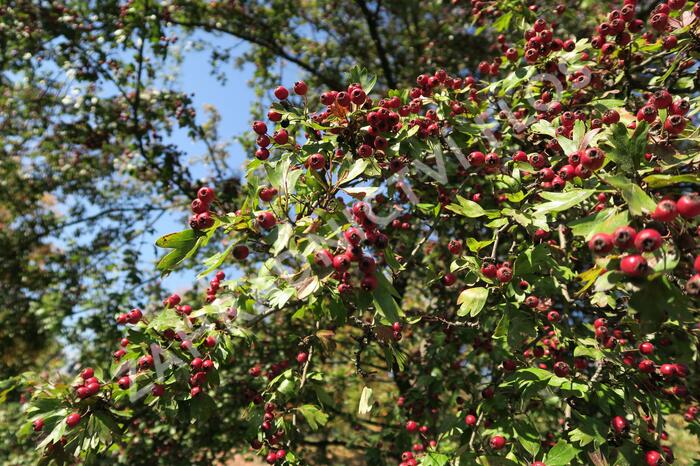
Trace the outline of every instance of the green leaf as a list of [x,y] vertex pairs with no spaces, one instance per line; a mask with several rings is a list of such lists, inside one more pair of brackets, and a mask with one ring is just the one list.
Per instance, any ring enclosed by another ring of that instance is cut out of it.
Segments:
[[327,423],[328,419],[328,415],[321,410],[316,406],[307,404],[299,407],[297,409],[302,415],[313,430],[318,430],[319,426],[323,426]]
[[649,212],[653,212],[656,208],[656,204],[653,199],[652,200],[641,187],[622,176],[612,176],[604,178],[607,182],[619,189],[623,199],[627,202],[629,210],[632,215],[639,216]]
[[390,324],[400,320],[400,317],[403,313],[392,295],[392,291],[393,287],[382,273],[377,274],[378,287],[373,292],[372,297],[374,305],[379,315],[383,317],[382,322]]
[[289,241],[293,234],[293,226],[289,223],[281,223],[276,230],[276,236],[270,253],[274,256],[276,256],[281,252],[288,247]]
[[469,315],[473,317],[477,316],[481,311],[485,305],[489,295],[489,291],[487,288],[479,287],[466,289],[460,293],[456,303],[461,306],[457,312],[458,316],[462,316]]
[[612,147],[607,153],[607,157],[614,161],[620,170],[625,173],[631,175],[637,171],[646,150],[646,143],[648,128],[647,122],[643,122],[638,125],[631,138],[629,135],[629,131],[625,124],[619,123],[613,126],[611,134],[607,138]]
[[599,447],[605,443],[608,430],[607,425],[599,420],[592,417],[583,417],[578,422],[578,427],[570,432],[569,433],[569,437],[572,443],[576,443],[583,447],[593,442],[594,447]]
[[158,239],[155,243],[159,248],[174,248],[176,249],[185,248],[195,243],[197,238],[195,230],[191,229],[183,231],[167,234]]
[[349,169],[347,173],[339,175],[339,179],[342,180],[343,184],[347,183],[353,180],[362,174],[363,174],[369,165],[368,160],[364,159],[357,159]]
[[206,269],[201,272],[197,275],[197,279],[203,278],[210,273],[219,268],[230,254],[235,246],[238,244],[232,242],[224,251],[217,253],[203,261],[203,265],[207,267]]
[[217,408],[214,399],[206,393],[200,393],[190,400],[190,413],[192,418],[201,421],[206,421],[214,413]]
[[629,310],[638,315],[643,334],[656,331],[661,323],[669,319],[683,321],[690,319],[687,299],[676,286],[670,284],[665,277],[659,277],[650,282],[644,283],[640,289],[631,295],[628,304]]
[[595,360],[601,360],[605,358],[604,353],[600,350],[594,347],[584,346],[579,345],[575,347],[574,352],[574,357],[588,357]]
[[559,193],[555,192],[542,192],[540,196],[551,202],[546,202],[539,205],[535,210],[535,214],[540,214],[564,211],[569,209],[588,199],[591,195],[595,193],[595,190],[585,189],[573,189],[568,191]]
[[694,174],[673,175],[661,174],[653,174],[642,179],[652,189],[660,188],[683,183],[700,184],[700,175]]
[[479,241],[474,238],[470,237],[466,239],[466,244],[469,250],[473,252],[477,252],[487,246],[493,243],[494,239]]
[[365,386],[362,391],[359,404],[358,411],[359,415],[364,415],[369,414],[373,406],[373,391],[370,387]]
[[470,218],[477,218],[486,215],[486,211],[477,203],[466,199],[458,195],[457,197],[459,204],[451,204],[445,207],[449,210],[463,216]]
[[598,233],[611,233],[620,226],[624,226],[629,224],[629,216],[627,210],[619,211],[614,208],[608,208],[589,216],[572,221],[567,224],[571,229],[574,236],[583,236],[588,241],[594,235]]
[[482,456],[478,458],[478,464],[482,466],[518,466],[518,463],[504,457],[500,456]]
[[450,459],[447,455],[436,452],[428,452],[421,460],[420,464],[424,466],[444,466],[448,464]]
[[528,453],[534,457],[539,452],[541,439],[539,434],[535,428],[527,422],[517,421],[513,425],[516,439]]
[[350,83],[359,83],[364,91],[368,94],[370,93],[375,85],[377,80],[377,76],[370,73],[366,68],[355,65],[350,71]]
[[548,466],[568,466],[578,454],[580,450],[579,449],[563,440],[559,440],[555,446],[548,452],[543,462]]

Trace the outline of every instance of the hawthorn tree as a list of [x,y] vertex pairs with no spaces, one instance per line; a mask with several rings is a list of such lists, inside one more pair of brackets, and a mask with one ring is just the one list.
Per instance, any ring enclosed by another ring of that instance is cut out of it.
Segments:
[[[375,91],[376,77],[356,66],[342,84],[317,89],[302,81],[274,89],[275,105],[251,127],[257,146],[247,166],[241,197],[209,184],[192,194],[189,228],[162,237],[155,245],[166,250],[157,268],[165,274],[198,257],[210,287],[200,296],[167,295],[146,307],[123,310],[114,316],[125,331],[108,364],[86,361],[80,374],[43,380],[30,373],[23,377],[31,397],[19,435],[35,439],[43,461],[210,464],[242,449],[260,455],[268,464],[546,464],[672,464],[674,440],[665,429],[670,417],[681,414],[690,433],[697,434],[697,318],[700,289],[698,163],[696,65],[699,6],[675,0],[647,9],[630,1],[603,13],[593,35],[573,37],[555,21],[563,7],[514,4],[504,11],[477,1],[472,8],[497,36],[497,53],[471,70],[426,69],[410,87]],[[242,273],[224,272],[235,262]]]

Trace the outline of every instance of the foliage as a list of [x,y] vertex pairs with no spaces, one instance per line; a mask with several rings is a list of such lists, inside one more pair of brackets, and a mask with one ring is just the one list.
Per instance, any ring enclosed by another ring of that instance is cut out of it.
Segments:
[[[141,84],[121,102],[134,126],[121,141],[143,158],[143,177],[162,180],[163,197],[198,198],[190,229],[163,236],[155,245],[165,250],[157,269],[165,273],[196,262],[203,277],[237,261],[245,273],[232,279],[217,271],[205,294],[174,295],[113,316],[127,328],[111,364],[97,351],[80,374],[68,376],[27,373],[9,380],[4,397],[21,386],[30,398],[18,438],[35,442],[44,462],[209,464],[247,447],[273,464],[535,464],[661,464],[673,461],[664,424],[683,412],[688,433],[697,434],[697,326],[700,262],[696,259],[700,200],[690,193],[699,185],[695,81],[698,40],[695,5],[675,6],[657,41],[658,9],[647,26],[624,20],[615,46],[598,35],[565,42],[575,15],[565,13],[559,26],[545,39],[558,8],[531,9],[518,2],[504,2],[502,9],[474,5],[475,28],[466,34],[472,39],[503,33],[503,53],[512,47],[523,59],[492,58],[464,71],[454,63],[454,47],[437,43],[428,53],[444,53],[452,74],[424,62],[430,73],[419,75],[416,87],[398,85],[410,71],[387,73],[386,49],[400,55],[409,38],[398,38],[396,46],[378,45],[377,28],[400,23],[380,20],[343,37],[364,54],[371,40],[384,80],[359,66],[349,70],[347,83],[318,63],[323,52],[288,32],[281,21],[292,2],[214,4],[211,14],[198,2],[176,2],[147,16],[157,6],[135,0],[120,11],[157,52],[163,23],[256,35],[253,43],[310,71],[312,92],[321,95],[322,106],[300,86],[289,98],[278,88],[267,125],[253,124],[258,150],[248,163],[240,190],[216,186],[216,199],[184,182],[187,170],[152,136],[159,124],[166,133],[169,99],[156,98],[152,115],[140,109]],[[28,146],[35,158],[62,151],[54,142]],[[369,4],[339,2],[335,8],[367,16]],[[426,2],[426,12],[447,14],[458,3]],[[639,242],[617,234],[629,225]],[[303,26],[326,24],[310,13]],[[636,7],[641,18],[650,13],[646,4]],[[114,155],[124,148],[93,148]],[[608,27],[624,13],[617,11],[605,23]],[[347,92],[332,95],[321,83]],[[428,37],[445,38],[431,29]]]

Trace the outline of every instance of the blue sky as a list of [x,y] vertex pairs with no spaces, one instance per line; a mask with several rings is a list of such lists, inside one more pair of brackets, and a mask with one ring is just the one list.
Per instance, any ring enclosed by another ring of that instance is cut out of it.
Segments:
[[[250,109],[256,98],[254,91],[248,84],[255,71],[253,65],[247,65],[241,70],[230,64],[224,66],[228,79],[224,85],[211,76],[211,66],[209,62],[210,47],[229,47],[235,39],[228,37],[218,37],[212,34],[200,34],[191,39],[206,41],[209,45],[202,50],[191,48],[183,51],[183,62],[180,68],[180,77],[177,83],[178,88],[193,95],[193,102],[199,118],[205,118],[204,106],[208,104],[216,107],[221,116],[219,133],[222,140],[230,141],[250,130],[251,120]],[[156,225],[158,235],[154,236],[143,251],[148,259],[152,259],[154,268],[156,258],[153,254],[153,243],[158,236],[186,228],[179,213],[174,213],[171,217],[160,220]],[[192,287],[195,271],[174,272],[162,281],[168,289],[175,291]],[[195,144],[184,132],[174,133],[172,141],[189,156],[203,154],[204,150],[203,144]],[[241,174],[244,162],[249,156],[236,141],[229,146],[229,165],[237,174]],[[289,87],[298,79],[299,71],[293,66],[286,64],[283,84]],[[207,167],[200,166],[193,169],[195,176],[206,176]],[[246,51],[247,44],[241,44],[235,50],[239,53]],[[233,270],[227,269],[228,275],[233,275]]]

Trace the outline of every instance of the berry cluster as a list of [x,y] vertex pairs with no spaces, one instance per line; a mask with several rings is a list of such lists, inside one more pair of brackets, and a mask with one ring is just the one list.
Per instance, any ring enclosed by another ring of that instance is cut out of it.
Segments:
[[201,230],[209,228],[214,225],[214,219],[210,211],[210,207],[215,198],[215,194],[214,190],[208,187],[201,187],[197,193],[197,198],[191,202],[191,209],[193,213],[189,221],[190,227],[195,230]]

